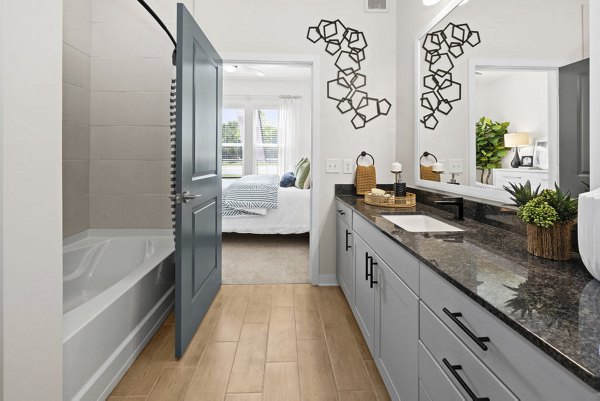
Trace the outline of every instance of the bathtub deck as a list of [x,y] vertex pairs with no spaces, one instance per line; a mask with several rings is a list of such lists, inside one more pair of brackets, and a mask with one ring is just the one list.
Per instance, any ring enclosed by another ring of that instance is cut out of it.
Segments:
[[222,287],[184,356],[179,361],[174,358],[174,320],[172,314],[143,351],[110,396],[109,401],[197,400],[202,401],[320,401],[381,401],[390,399],[347,302],[339,287],[316,287],[306,284],[289,285],[230,285]]

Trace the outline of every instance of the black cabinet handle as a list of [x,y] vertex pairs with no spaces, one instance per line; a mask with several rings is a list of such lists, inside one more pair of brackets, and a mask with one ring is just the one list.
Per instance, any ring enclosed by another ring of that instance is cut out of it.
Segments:
[[347,252],[351,247],[351,245],[349,245],[348,236],[352,234],[348,231],[350,230],[346,230],[345,247]]
[[369,280],[369,259],[373,259],[371,258],[373,257],[369,256],[368,252],[365,252],[366,257],[365,258],[365,271],[366,277],[365,275],[365,280]]
[[458,370],[462,370],[462,365],[453,365],[444,357],[442,360],[444,364],[449,371],[471,398],[472,401],[491,401],[487,396],[482,398],[477,396],[468,385],[457,372]]
[[490,337],[478,337],[457,318],[462,317],[462,313],[458,312],[450,312],[447,308],[443,307],[443,312],[473,340],[482,350],[487,351],[488,347],[483,343],[490,342]]
[[340,215],[345,215],[345,212],[341,209],[339,209],[337,210]]
[[373,288],[373,285],[378,283],[378,281],[374,280],[373,279],[374,275],[374,271],[373,266],[378,264],[374,261],[372,257],[371,262],[371,266],[370,279],[370,288]]

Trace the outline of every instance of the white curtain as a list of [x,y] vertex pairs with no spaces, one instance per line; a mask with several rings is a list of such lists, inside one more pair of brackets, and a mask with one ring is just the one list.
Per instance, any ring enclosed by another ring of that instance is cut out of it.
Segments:
[[300,158],[299,151],[300,121],[300,97],[286,96],[279,99],[279,131],[278,170],[278,174],[281,175],[292,170],[294,166]]

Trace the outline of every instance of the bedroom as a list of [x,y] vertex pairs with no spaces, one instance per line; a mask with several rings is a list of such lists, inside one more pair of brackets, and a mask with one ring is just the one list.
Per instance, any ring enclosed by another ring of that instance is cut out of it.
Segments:
[[223,212],[222,222],[223,240],[223,282],[229,284],[309,283],[309,269],[311,118],[311,66],[294,63],[243,63],[231,62],[224,65],[222,130]]

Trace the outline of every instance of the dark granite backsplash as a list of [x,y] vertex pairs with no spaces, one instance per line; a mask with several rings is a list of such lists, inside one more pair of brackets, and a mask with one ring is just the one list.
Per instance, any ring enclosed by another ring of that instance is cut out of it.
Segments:
[[[389,209],[367,205],[361,197],[352,195],[353,188],[350,184],[349,188],[336,186],[337,199],[345,203],[370,222],[383,233],[403,247],[446,280],[493,314],[581,379],[596,389],[600,389],[600,359],[597,354],[600,341],[600,282],[593,279],[577,255],[571,261],[561,262],[547,260],[531,256],[526,249],[526,237],[520,233],[500,228],[510,225],[496,216],[514,216],[514,209],[502,210],[503,206],[483,205],[470,201],[465,206],[466,219],[462,221],[453,220],[453,215],[437,207],[431,207],[421,201],[429,202],[433,199],[439,199],[440,195],[411,190],[417,194],[419,202],[414,209]],[[380,216],[389,213],[399,214],[422,213],[444,218],[447,222],[464,230],[459,233],[412,233],[403,230]],[[476,212],[467,212],[467,208],[475,208]],[[467,216],[478,216],[474,220]],[[494,220],[497,224],[486,224]]]

